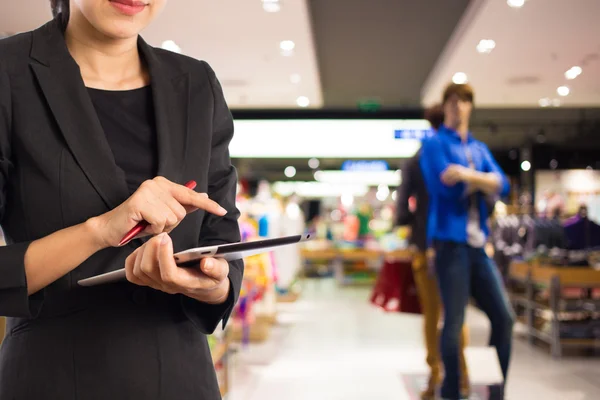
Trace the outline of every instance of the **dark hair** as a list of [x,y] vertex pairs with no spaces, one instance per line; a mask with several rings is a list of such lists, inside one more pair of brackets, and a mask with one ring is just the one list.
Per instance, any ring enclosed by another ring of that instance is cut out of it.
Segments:
[[438,130],[440,126],[444,120],[444,112],[441,104],[437,104],[432,106],[424,111],[424,117],[431,125],[433,129]]
[[66,26],[69,19],[70,13],[70,5],[69,0],[50,0],[50,4],[52,12],[53,17],[55,17],[59,14],[61,14],[61,22]]
[[448,99],[453,95],[457,95],[461,100],[466,101],[473,103],[474,101],[474,92],[472,87],[468,84],[460,84],[450,83],[446,88],[444,92],[443,97],[442,104],[445,104]]

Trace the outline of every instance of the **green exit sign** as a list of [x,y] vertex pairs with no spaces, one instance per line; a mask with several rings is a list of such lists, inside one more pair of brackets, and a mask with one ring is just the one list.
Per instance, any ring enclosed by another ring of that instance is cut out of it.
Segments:
[[381,106],[381,101],[378,99],[362,99],[364,100],[359,100],[357,104],[358,108],[360,111],[369,112],[375,112],[380,110],[382,105]]

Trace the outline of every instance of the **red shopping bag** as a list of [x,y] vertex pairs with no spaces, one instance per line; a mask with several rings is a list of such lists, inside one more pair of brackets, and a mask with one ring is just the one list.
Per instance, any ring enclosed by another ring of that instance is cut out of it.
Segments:
[[381,308],[386,311],[390,311],[410,313],[420,313],[421,311],[417,290],[412,271],[412,266],[410,261],[386,260],[380,271],[370,299],[371,303]]
[[400,301],[399,312],[405,313],[420,314],[422,313],[421,307],[419,299],[418,291],[414,277],[413,270],[411,262],[398,262],[400,282]]

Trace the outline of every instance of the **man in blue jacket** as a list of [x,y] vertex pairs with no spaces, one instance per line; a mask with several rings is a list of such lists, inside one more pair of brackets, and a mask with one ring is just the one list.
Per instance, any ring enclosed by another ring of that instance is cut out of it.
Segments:
[[473,89],[467,84],[450,84],[443,94],[444,122],[437,134],[423,143],[420,162],[429,195],[429,209],[427,235],[428,242],[435,248],[436,254],[435,266],[444,310],[444,326],[441,339],[441,353],[446,375],[440,392],[443,399],[460,400],[459,339],[469,298],[473,296],[478,305],[487,315],[491,323],[490,345],[496,348],[505,381],[510,357],[514,316],[506,295],[499,272],[484,250],[488,233],[486,196],[506,196],[510,189],[508,180],[485,144],[474,139],[469,130],[469,121],[473,106]]

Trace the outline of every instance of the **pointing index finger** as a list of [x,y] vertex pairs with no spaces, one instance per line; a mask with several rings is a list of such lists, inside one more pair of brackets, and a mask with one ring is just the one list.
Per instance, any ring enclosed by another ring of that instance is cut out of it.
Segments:
[[202,209],[206,211],[219,216],[223,216],[227,214],[227,210],[214,201],[208,198],[207,193],[199,193],[190,188],[181,185],[173,184],[171,193],[178,202],[189,209],[191,206],[192,210],[190,212],[196,209]]

